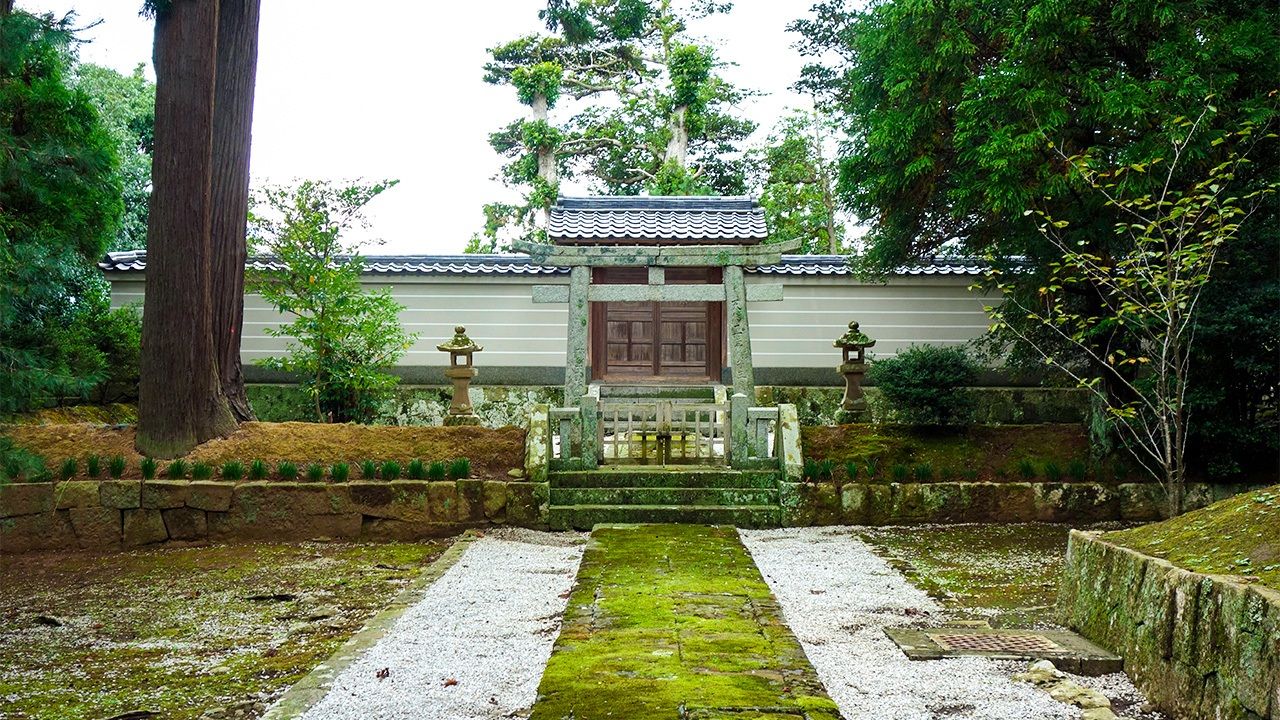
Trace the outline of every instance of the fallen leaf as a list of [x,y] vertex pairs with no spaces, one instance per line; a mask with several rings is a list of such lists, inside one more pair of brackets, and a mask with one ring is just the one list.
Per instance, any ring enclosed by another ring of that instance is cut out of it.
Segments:
[[454,678],[449,678],[443,681],[443,687],[449,687],[457,685],[458,681]]
[[376,674],[377,679],[381,680],[390,676],[389,668],[384,668],[377,671]]

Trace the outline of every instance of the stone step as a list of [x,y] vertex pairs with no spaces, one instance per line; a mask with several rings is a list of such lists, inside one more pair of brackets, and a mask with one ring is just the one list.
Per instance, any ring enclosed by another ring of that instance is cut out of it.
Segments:
[[779,473],[775,470],[748,470],[742,471],[719,468],[704,468],[688,467],[677,469],[672,467],[620,466],[588,471],[552,471],[549,475],[551,488],[604,488],[608,487],[625,488],[653,487],[662,488],[757,488],[774,489],[778,487]]
[[728,525],[751,528],[778,527],[781,522],[781,509],[776,505],[723,506],[672,505],[552,505],[549,509],[549,524],[552,530],[589,530],[598,524],[662,523]]
[[550,504],[555,505],[694,505],[699,506],[778,505],[778,490],[773,488],[707,487],[559,487],[553,486],[550,491]]

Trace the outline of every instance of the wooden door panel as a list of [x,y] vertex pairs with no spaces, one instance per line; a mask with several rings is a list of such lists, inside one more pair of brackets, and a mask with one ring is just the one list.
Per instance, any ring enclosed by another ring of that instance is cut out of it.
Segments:
[[[594,362],[596,377],[657,378],[718,379],[722,351],[720,347],[722,304],[699,302],[610,302],[593,304],[592,317],[593,354],[600,359]],[[647,268],[596,268],[593,273],[593,282],[639,284],[647,283]],[[694,268],[667,268],[666,280],[670,284],[720,282],[718,269]]]

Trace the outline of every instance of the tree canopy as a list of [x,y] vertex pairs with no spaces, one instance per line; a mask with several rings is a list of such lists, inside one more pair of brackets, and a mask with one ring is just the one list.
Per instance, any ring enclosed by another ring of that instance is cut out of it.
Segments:
[[149,209],[155,114],[155,85],[146,78],[141,63],[127,76],[112,69],[83,62],[76,70],[76,85],[87,93],[115,142],[120,165],[120,178],[122,182],[124,211],[116,233],[108,248],[113,251],[144,249],[146,244],[147,215]]

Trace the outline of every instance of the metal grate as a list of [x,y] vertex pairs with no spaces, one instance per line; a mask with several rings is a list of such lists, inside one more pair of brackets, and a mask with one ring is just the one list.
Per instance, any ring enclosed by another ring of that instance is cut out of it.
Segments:
[[970,633],[955,632],[937,633],[927,633],[928,637],[945,650],[968,650],[988,652],[1021,653],[1058,652],[1064,650],[1061,646],[1042,635],[1027,633],[994,633],[986,631]]

